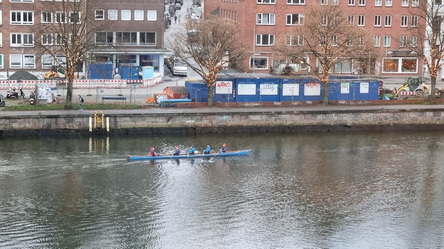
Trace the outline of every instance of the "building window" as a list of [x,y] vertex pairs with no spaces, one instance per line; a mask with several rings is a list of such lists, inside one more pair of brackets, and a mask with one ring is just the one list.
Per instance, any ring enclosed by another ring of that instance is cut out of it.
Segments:
[[384,58],[383,63],[383,72],[386,73],[417,73],[417,68],[418,62],[416,58]]
[[347,18],[347,22],[349,26],[353,26],[354,24],[354,15],[348,15]]
[[365,26],[365,15],[359,15],[358,18],[358,26]]
[[147,13],[147,17],[148,21],[156,21],[157,19],[157,11],[155,10],[148,10]]
[[260,34],[256,35],[256,45],[263,46],[269,46],[274,44],[274,35],[272,34]]
[[[33,0],[10,0],[11,3],[32,3],[35,1]],[[1,0],[0,2],[2,2]]]
[[254,56],[250,58],[250,68],[253,69],[268,69],[268,57],[256,57]]
[[33,15],[35,14],[31,11],[11,11],[11,19],[10,24],[19,25],[25,25],[34,24],[34,20]]
[[411,27],[418,27],[418,16],[412,16],[411,21]]
[[256,24],[261,25],[274,25],[275,23],[275,14],[273,13],[258,13],[257,16],[257,20]]
[[[2,11],[0,8],[0,25],[2,25]],[[0,1],[1,3],[1,0]]]
[[50,23],[54,22],[52,20],[52,12],[44,11],[42,11],[41,14],[41,23]]
[[419,5],[419,0],[412,0],[412,7],[418,7]]
[[409,0],[402,0],[402,7],[408,7],[409,5]]
[[379,35],[375,35],[373,38],[374,42],[374,46],[376,47],[380,47],[381,37]]
[[375,0],[375,6],[382,6],[382,0]]
[[408,16],[401,16],[401,27],[407,27],[408,25]]
[[36,67],[35,62],[35,55],[23,55],[23,68],[34,69]]
[[391,27],[392,25],[392,17],[391,15],[387,15],[386,17],[385,15],[385,21],[384,26],[387,27]]
[[350,6],[354,6],[355,4],[355,0],[348,0],[348,5]]
[[77,24],[79,24],[81,20],[80,13],[78,12],[70,12],[69,15],[69,19],[70,23]]
[[3,54],[0,54],[0,69],[3,69],[4,67],[4,62],[3,58],[4,58]]
[[384,36],[384,47],[390,47],[391,45],[391,36]]
[[10,37],[11,41],[10,45],[15,47],[24,46],[33,46],[34,44],[33,34],[31,33],[11,33]]
[[374,26],[379,27],[381,26],[381,16],[380,15],[376,15],[374,21]]
[[304,44],[304,42],[303,35],[287,35],[286,44],[288,46],[303,46]]
[[275,0],[257,0],[257,3],[260,4],[275,4]]
[[0,47],[2,47],[2,32],[0,32]]
[[108,20],[118,20],[118,11],[115,9],[109,9],[108,12]]
[[53,35],[48,33],[46,34],[42,34],[41,37],[41,41],[42,45],[53,45]]
[[156,45],[156,33],[154,32],[141,32],[140,35],[140,40],[139,45]]
[[305,4],[305,0],[287,0],[287,4],[304,5]]
[[416,47],[417,45],[417,37],[416,36],[412,36],[410,39],[410,47]]
[[58,23],[66,23],[66,13],[64,12],[55,12],[55,22]]
[[49,54],[43,54],[41,57],[42,70],[43,69],[51,69],[53,65],[53,57]]
[[131,10],[121,10],[121,20],[131,20]]
[[304,15],[302,14],[287,14],[286,17],[286,24],[289,25],[303,25],[304,21]]
[[334,5],[339,5],[339,0],[331,0],[331,4]]
[[364,0],[358,0],[358,5],[361,6],[365,6],[366,5],[366,1]]
[[145,20],[144,19],[144,10],[134,10],[134,20],[141,21]]
[[104,20],[105,18],[105,11],[102,9],[97,9],[99,10],[95,10],[95,20]]
[[22,68],[22,55],[20,54],[10,54],[10,59],[9,57],[10,64],[10,68],[14,69],[21,68]]
[[113,43],[113,32],[96,32],[95,35],[95,44],[98,45],[112,45]]
[[401,36],[400,38],[400,42],[399,46],[402,47],[406,47],[407,45],[407,37],[405,36]]
[[386,0],[385,2],[385,6],[392,6],[392,0]]
[[322,5],[327,5],[328,4],[328,0],[321,0],[320,3]]

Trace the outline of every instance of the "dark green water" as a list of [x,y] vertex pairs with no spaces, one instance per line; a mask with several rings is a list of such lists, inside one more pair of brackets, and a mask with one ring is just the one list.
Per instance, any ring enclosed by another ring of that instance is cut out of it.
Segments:
[[[154,138],[150,137],[112,137],[104,139],[72,138],[60,138],[0,139],[0,248],[308,248],[439,248],[444,246],[444,133],[411,133],[318,134],[290,135],[273,134],[261,135],[175,136]],[[170,151],[177,145],[188,146],[193,145],[201,151],[207,143],[218,149],[222,143],[227,143],[229,149],[253,149],[249,157],[214,158],[213,162],[201,159],[127,162],[124,157],[128,154],[145,154],[152,145],[159,151]]]

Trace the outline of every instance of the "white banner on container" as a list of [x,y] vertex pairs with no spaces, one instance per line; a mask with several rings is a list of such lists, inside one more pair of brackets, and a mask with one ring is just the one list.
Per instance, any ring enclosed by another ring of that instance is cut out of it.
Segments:
[[299,96],[299,84],[283,84],[283,91],[282,96]]
[[367,82],[361,82],[360,85],[360,93],[369,93],[369,83]]
[[268,83],[264,83],[266,84],[260,84],[260,95],[277,95],[278,93],[278,84]]
[[215,93],[218,94],[231,94],[232,92],[232,81],[218,81],[216,82],[216,86]]
[[341,83],[341,88],[340,93],[343,94],[349,94],[350,92],[350,84],[348,83]]
[[238,84],[238,90],[237,88],[238,95],[256,95],[256,84]]
[[312,83],[308,83],[304,84],[304,95],[307,96],[320,96],[321,90],[321,84],[319,83],[314,82]]

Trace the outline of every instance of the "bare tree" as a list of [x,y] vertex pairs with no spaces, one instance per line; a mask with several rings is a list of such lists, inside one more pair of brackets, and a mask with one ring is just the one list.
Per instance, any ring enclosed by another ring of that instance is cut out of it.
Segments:
[[186,27],[186,32],[176,33],[173,41],[168,42],[173,51],[175,57],[183,61],[204,79],[209,89],[208,98],[208,105],[212,107],[214,98],[214,89],[218,75],[228,63],[232,66],[243,57],[244,51],[244,45],[236,38],[239,31],[238,25],[230,19],[215,17],[211,17],[197,22],[189,22]]
[[444,33],[442,30],[443,25],[444,5],[440,2],[442,1],[428,0],[426,1],[419,1],[419,6],[411,12],[413,21],[417,18],[415,23],[417,27],[411,29],[412,34],[417,37],[417,41],[412,41],[410,45],[415,53],[422,59],[430,75],[431,83],[431,89],[429,98],[432,103],[435,101],[435,92],[437,79],[440,69],[443,65],[444,47]]
[[379,52],[373,45],[370,35],[366,30],[355,25],[353,19],[345,15],[338,5],[327,5],[311,4],[307,9],[305,16],[300,17],[298,25],[294,25],[294,30],[284,38],[281,41],[276,47],[277,54],[284,58],[289,58],[294,62],[298,62],[308,66],[310,73],[314,75],[321,83],[323,87],[323,101],[324,105],[328,105],[328,87],[329,77],[336,64],[340,62],[351,62],[354,58],[357,61],[367,61],[367,59],[376,57]]
[[44,56],[43,60],[50,60],[55,67],[60,67],[64,69],[65,76],[67,83],[67,94],[66,98],[65,109],[72,109],[73,97],[73,82],[77,68],[81,66],[86,59],[86,54],[90,48],[94,43],[94,36],[95,32],[103,30],[111,25],[109,21],[95,21],[95,17],[94,6],[100,5],[101,0],[80,0],[76,1],[68,0],[62,0],[55,2],[42,2],[42,7],[39,13],[42,19],[42,23],[37,29],[35,43],[40,51],[40,57]]

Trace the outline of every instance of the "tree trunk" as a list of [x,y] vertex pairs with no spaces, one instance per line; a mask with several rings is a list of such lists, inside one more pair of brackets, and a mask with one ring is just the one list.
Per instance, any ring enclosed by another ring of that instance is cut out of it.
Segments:
[[436,98],[435,96],[436,90],[435,92],[437,79],[436,73],[435,75],[431,75],[431,85],[430,94],[429,98],[430,96],[430,101],[431,103],[435,103],[436,102]]
[[329,94],[328,87],[328,81],[321,81],[322,88],[323,90],[322,89],[323,101],[323,105],[326,106],[329,104],[328,101],[328,92]]
[[211,107],[213,106],[214,100],[214,84],[208,84],[208,106]]
[[71,69],[68,69],[65,73],[65,78],[67,81],[67,92],[65,105],[65,109],[70,110],[70,109],[74,109],[73,106],[73,89],[74,71],[73,73]]

